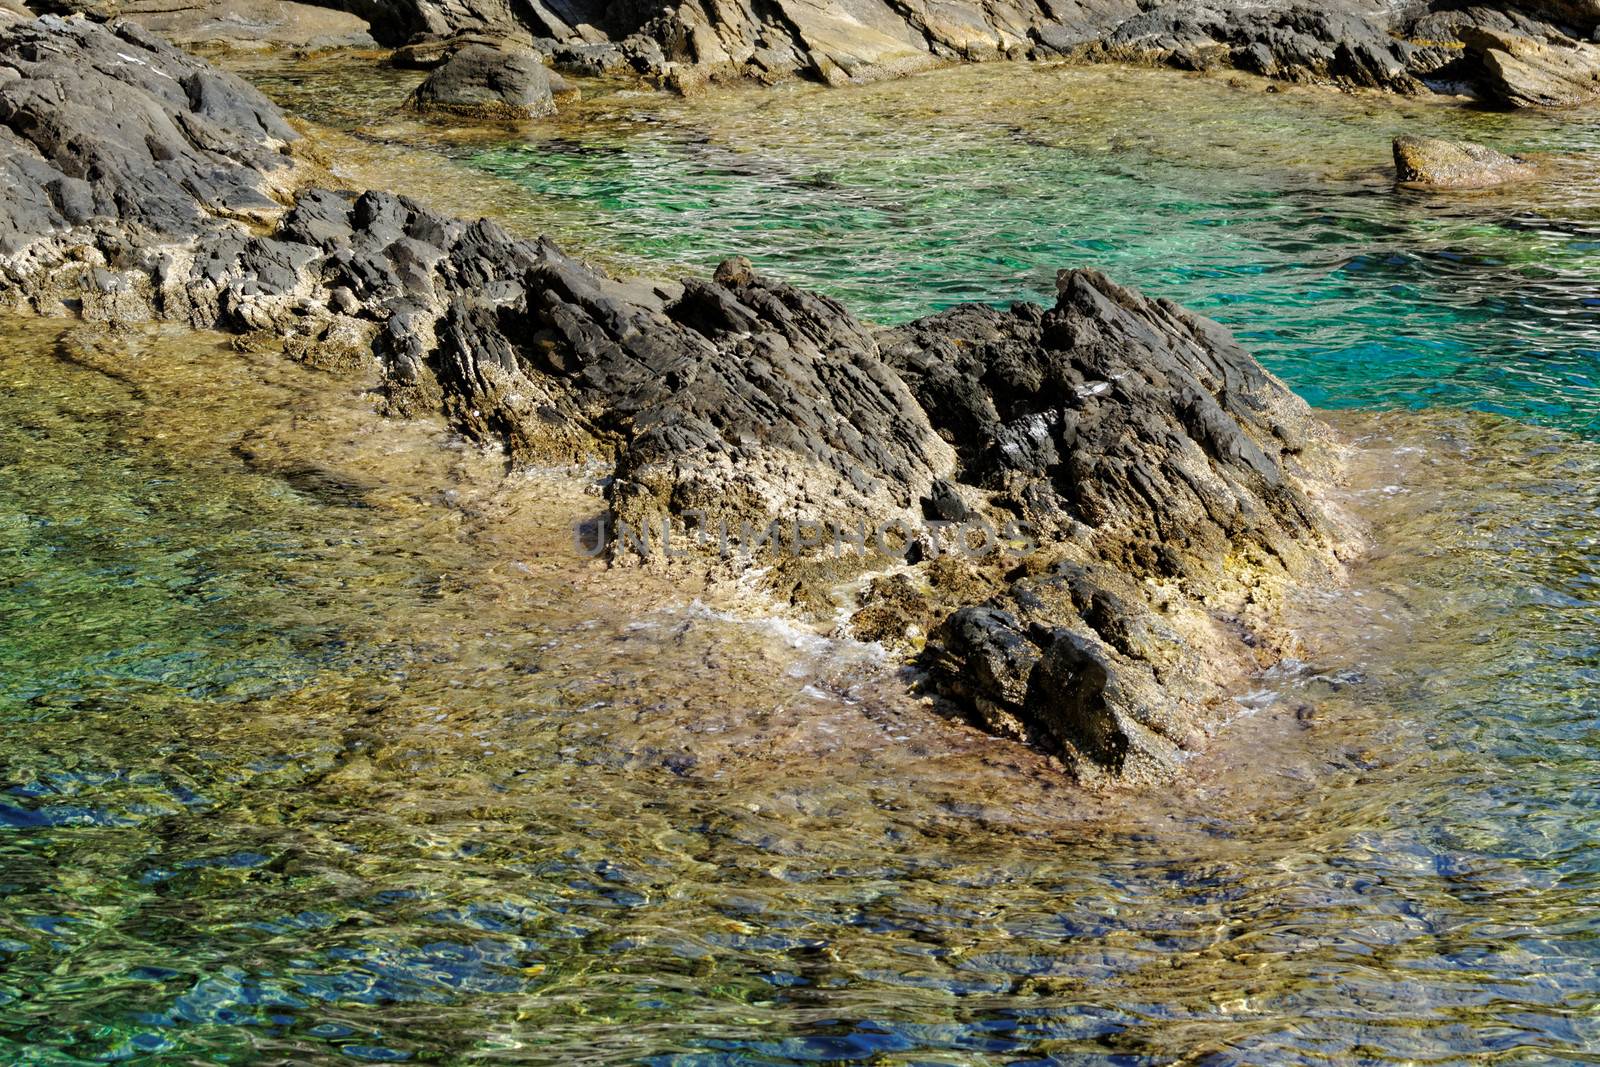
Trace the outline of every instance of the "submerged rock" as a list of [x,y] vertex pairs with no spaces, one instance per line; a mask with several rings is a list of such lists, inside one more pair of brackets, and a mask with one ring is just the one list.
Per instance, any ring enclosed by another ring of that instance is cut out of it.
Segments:
[[1394,139],[1393,149],[1398,181],[1403,184],[1440,189],[1479,189],[1530,179],[1538,173],[1533,164],[1479,144],[1407,135]]
[[416,110],[490,119],[526,119],[550,115],[556,111],[551,76],[540,56],[526,49],[470,44],[453,52],[413,92],[409,102]]
[[[931,633],[925,653],[937,689],[983,728],[1045,748],[1085,781],[1156,781],[1228,714],[1227,688],[1292,646],[1278,626],[1281,597],[1297,583],[1333,581],[1353,535],[1318,495],[1337,467],[1336,448],[1308,410],[1213,323],[1085,272],[1064,272],[1055,306],[963,307],[876,334],[835,301],[761,276],[746,260],[728,260],[711,279],[665,283],[612,279],[544,242],[516,239],[491,223],[446,218],[400,195],[311,188],[293,156],[294,134],[259,93],[125,24],[49,19],[0,27],[0,61],[18,73],[0,84],[0,130],[12,195],[0,208],[0,297],[39,310],[105,320],[166,319],[272,341],[311,365],[379,379],[394,413],[444,411],[465,434],[506,445],[514,463],[601,462],[606,522],[645,530],[666,517],[739,531],[746,554],[722,555],[715,546],[651,544],[648,563],[703,574],[764,572],[822,615],[831,585],[895,565],[904,578],[871,583],[857,632],[909,647]],[[935,519],[987,527],[1012,544],[959,559],[922,527]],[[826,551],[822,527],[861,529],[861,551],[843,559]],[[865,533],[894,523],[906,534],[894,547]],[[638,564],[639,544],[612,546],[617,564]],[[772,531],[783,526],[798,534],[781,546]]]

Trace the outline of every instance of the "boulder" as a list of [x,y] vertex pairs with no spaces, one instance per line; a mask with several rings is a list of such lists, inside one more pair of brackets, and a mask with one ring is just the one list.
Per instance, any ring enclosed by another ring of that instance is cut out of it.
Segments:
[[1570,108],[1600,100],[1600,46],[1555,34],[1534,36],[1477,26],[1464,28],[1459,36],[1481,68],[1481,77],[1489,96],[1512,107]]
[[410,105],[420,111],[490,119],[517,120],[547,116],[556,111],[551,75],[540,56],[526,49],[470,44],[455,51],[417,87],[410,99]]
[[1446,190],[1481,189],[1530,179],[1537,174],[1537,167],[1524,160],[1475,143],[1406,135],[1394,139],[1393,149],[1398,181],[1404,185]]

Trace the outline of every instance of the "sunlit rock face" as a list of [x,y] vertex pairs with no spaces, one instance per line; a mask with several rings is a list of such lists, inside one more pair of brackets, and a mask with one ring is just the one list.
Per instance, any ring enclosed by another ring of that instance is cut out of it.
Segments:
[[1172,2],[1125,0],[950,0],[891,3],[886,0],[686,0],[669,4],[544,0],[515,4],[502,0],[326,0],[321,4],[357,17],[333,24],[305,5],[263,5],[255,0],[35,0],[39,10],[142,19],[183,45],[314,48],[359,45],[371,36],[390,46],[405,46],[396,61],[404,65],[434,66],[461,45],[510,44],[538,49],[559,71],[588,75],[643,75],[658,84],[690,93],[714,81],[803,77],[836,85],[892,77],[943,63],[1000,59],[1108,60],[1160,64],[1188,70],[1237,69],[1282,80],[1409,92],[1466,87],[1510,106],[1573,106],[1596,97],[1597,51],[1587,42],[1600,18],[1590,0],[1464,6],[1444,0],[1417,5],[1391,0]]
[[1406,135],[1395,139],[1393,145],[1397,178],[1402,184],[1433,189],[1477,189],[1530,180],[1537,175],[1538,169],[1533,164],[1480,144]]
[[[586,74],[638,73],[687,92],[713,80],[749,78],[766,81],[797,75],[835,84],[877,79],[949,62],[1025,58],[1150,62],[1186,69],[1234,68],[1288,81],[1317,82],[1411,92],[1465,85],[1512,106],[1565,105],[1586,100],[1597,64],[1585,40],[1600,20],[1591,0],[1465,6],[1439,0],[1421,5],[1388,0],[1225,2],[1106,0],[1022,0],[889,3],[884,0],[691,0],[671,4],[480,0],[329,0],[371,21],[372,32],[387,43],[429,51],[456,39],[510,38],[542,49],[559,69]],[[82,0],[54,0],[61,5],[110,14],[116,6]]]

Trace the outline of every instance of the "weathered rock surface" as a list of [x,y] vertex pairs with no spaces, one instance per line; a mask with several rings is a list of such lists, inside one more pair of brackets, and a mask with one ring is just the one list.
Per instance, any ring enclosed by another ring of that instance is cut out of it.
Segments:
[[[743,77],[770,80],[796,74],[833,83],[867,80],[947,62],[1005,58],[1109,59],[1160,63],[1187,69],[1232,67],[1277,78],[1416,92],[1427,86],[1475,83],[1494,98],[1516,105],[1569,100],[1571,90],[1553,91],[1549,83],[1583,82],[1597,65],[1584,42],[1600,22],[1593,0],[1525,0],[1519,3],[1464,4],[1454,0],[974,0],[676,0],[662,3],[541,0],[519,4],[491,0],[325,0],[364,16],[393,45],[415,40],[424,55],[451,38],[475,34],[530,41],[559,68],[586,74],[638,72],[683,89],[716,78]],[[1511,35],[1517,43],[1467,49],[1467,36],[1478,30]]]
[[7,196],[0,203],[0,250],[25,269],[42,265],[36,257],[65,256],[65,249],[48,241],[84,227],[110,227],[108,241],[128,243],[123,230],[136,229],[173,237],[191,237],[226,229],[225,219],[266,219],[281,210],[281,192],[296,179],[288,146],[299,137],[272,104],[242,81],[182,53],[130,22],[107,30],[84,20],[46,16],[0,28],[5,76],[0,78],[0,170],[6,178]]
[[512,119],[534,118],[553,114],[556,110],[550,74],[540,56],[529,50],[508,46],[471,44],[452,52],[413,92],[409,103],[418,110],[487,118]]
[[386,44],[403,47],[395,62],[429,69],[475,44],[535,48],[558,70],[585,75],[636,74],[686,91],[712,80],[747,78],[769,81],[797,75],[836,84],[893,76],[948,62],[1009,58],[1104,60],[1157,63],[1188,69],[1236,68],[1284,80],[1413,92],[1470,85],[1487,97],[1512,106],[1571,106],[1594,97],[1600,50],[1589,39],[1600,22],[1592,0],[1537,0],[1479,5],[1451,0],[944,0],[630,0],[624,3],[572,0],[320,0],[318,5],[350,12],[350,22],[331,25],[297,5],[257,0],[37,0],[42,10],[142,18],[180,43],[309,48],[365,41],[364,26]]
[[1327,440],[1307,409],[1217,326],[1166,301],[1149,300],[1089,271],[1064,272],[1056,306],[962,307],[913,323],[882,338],[887,358],[905,377],[939,434],[957,443],[960,482],[986,493],[985,507],[1022,517],[1042,546],[982,604],[956,608],[936,629],[929,657],[946,690],[964,698],[988,728],[1061,754],[1081,776],[1162,777],[1222,713],[1213,705],[1227,677],[1241,677],[1282,650],[1245,620],[1276,599],[1289,576],[1326,573],[1341,534],[1306,489],[1326,476]]
[[328,5],[317,5],[280,0],[45,0],[36,6],[41,10],[62,13],[82,13],[101,19],[120,17],[133,19],[174,45],[187,48],[216,48],[241,51],[291,50],[304,52],[346,48],[377,48],[366,20]]
[[1523,34],[1474,25],[1461,31],[1462,39],[1481,67],[1483,84],[1491,97],[1513,106],[1568,108],[1600,100],[1600,45],[1567,37],[1559,33]]
[[1530,179],[1537,174],[1537,167],[1525,161],[1479,144],[1407,135],[1397,138],[1392,143],[1398,181],[1403,184],[1442,189],[1480,189]]
[[[1334,455],[1310,412],[1212,323],[1084,272],[1065,273],[1055,307],[959,308],[877,336],[834,301],[760,276],[735,259],[709,279],[663,284],[609,278],[543,242],[515,239],[491,223],[447,219],[401,196],[309,188],[283,118],[253,90],[127,25],[52,18],[1,27],[0,129],[11,196],[0,204],[0,300],[95,320],[165,319],[242,334],[316,365],[380,379],[396,413],[443,410],[470,436],[504,443],[515,463],[599,461],[608,515],[640,526],[667,514],[759,527],[776,520],[840,525],[943,518],[1025,523],[1039,548],[1023,558],[928,559],[926,543],[912,546],[913,574],[873,585],[880,632],[908,634],[895,613],[919,612],[935,684],[980,725],[1051,751],[1084,780],[1160,779],[1227,714],[1226,688],[1289,647],[1276,627],[1281,593],[1295,582],[1330,578],[1348,534],[1317,497]],[[863,556],[851,574],[884,566]]]

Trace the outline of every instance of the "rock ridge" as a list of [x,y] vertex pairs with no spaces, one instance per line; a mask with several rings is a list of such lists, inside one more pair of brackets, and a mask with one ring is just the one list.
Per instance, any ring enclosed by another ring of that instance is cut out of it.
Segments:
[[1600,22],[1600,7],[1588,0],[1541,0],[1476,4],[1447,0],[916,0],[679,0],[669,3],[596,3],[589,0],[547,0],[514,5],[495,0],[326,0],[362,15],[391,43],[485,33],[522,38],[542,49],[557,66],[581,73],[636,71],[684,89],[713,78],[751,78],[768,81],[796,74],[835,84],[892,76],[946,62],[1022,58],[1132,61],[1188,69],[1235,68],[1285,80],[1417,92],[1469,82],[1490,98],[1511,105],[1567,106],[1590,98],[1600,66],[1600,51],[1590,42]]
[[[938,697],[985,729],[1036,745],[1085,782],[1147,782],[1169,777],[1231,713],[1230,686],[1294,649],[1281,623],[1283,597],[1299,583],[1335,581],[1359,536],[1322,497],[1338,468],[1338,445],[1305,406],[1214,323],[1085,271],[1063,272],[1055,305],[962,306],[886,332],[864,325],[836,301],[763,276],[734,259],[709,278],[667,283],[612,278],[562,253],[551,241],[518,239],[491,222],[451,219],[395,193],[317,188],[297,133],[257,91],[125,23],[47,17],[0,27],[0,133],[12,195],[0,207],[0,298],[14,307],[114,324],[159,319],[229,331],[314,365],[376,383],[394,414],[444,412],[465,435],[505,446],[512,464],[596,464],[604,521],[642,526],[662,515],[708,522],[923,523],[933,517],[1026,527],[1032,550],[962,558],[917,533],[895,558],[768,552],[744,567],[790,583],[795,603],[825,613],[841,580],[875,575],[851,625],[920,660]],[[728,560],[703,557],[660,566],[727,568]]]

